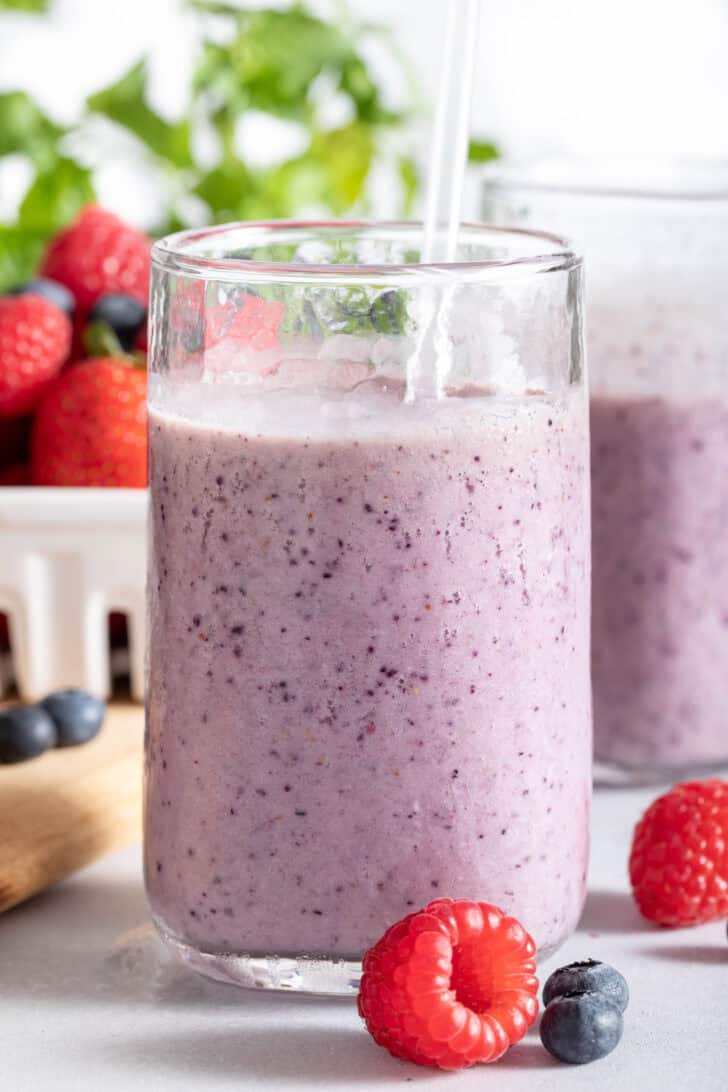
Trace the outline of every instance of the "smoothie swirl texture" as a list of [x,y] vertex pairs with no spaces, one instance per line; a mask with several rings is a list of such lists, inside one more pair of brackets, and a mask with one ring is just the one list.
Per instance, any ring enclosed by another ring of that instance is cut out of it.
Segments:
[[153,915],[168,934],[209,952],[360,956],[389,923],[441,894],[494,902],[525,923],[542,951],[552,950],[576,924],[584,899],[590,779],[588,444],[581,389],[558,398],[536,393],[515,398],[474,388],[438,401],[405,405],[402,384],[374,378],[325,398],[309,391],[233,392],[212,385],[206,402],[169,378],[152,385],[150,408],[151,490],[150,648],[145,867]]

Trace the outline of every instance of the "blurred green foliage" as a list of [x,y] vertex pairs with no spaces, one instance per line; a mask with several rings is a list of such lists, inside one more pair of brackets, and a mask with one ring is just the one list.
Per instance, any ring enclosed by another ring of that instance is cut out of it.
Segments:
[[[411,72],[405,71],[410,100],[398,112],[388,107],[362,47],[363,39],[375,37],[397,67],[407,66],[386,28],[356,22],[340,0],[330,20],[319,18],[301,1],[287,8],[245,7],[217,0],[179,0],[199,14],[201,30],[196,62],[191,72],[184,116],[170,122],[150,105],[148,62],[143,57],[111,85],[89,96],[82,114],[72,126],[59,126],[22,90],[0,93],[0,157],[18,153],[30,161],[34,172],[14,222],[0,225],[0,289],[32,274],[44,242],[95,197],[92,172],[77,152],[83,148],[88,120],[98,116],[132,136],[140,148],[139,169],[152,171],[163,183],[166,207],[154,233],[160,234],[189,225],[191,194],[203,205],[202,216],[208,221],[296,216],[307,208],[337,215],[367,209],[367,194],[373,166],[382,159],[389,160],[402,214],[409,212],[421,185],[417,163],[408,146],[408,124],[419,110]],[[301,152],[270,166],[253,165],[242,156],[238,136],[240,119],[251,109],[298,125],[303,136]],[[336,95],[346,120],[331,127],[324,121],[322,107]],[[0,0],[0,7],[41,11],[48,5],[34,0]],[[492,144],[473,142],[470,155],[479,163],[498,154]],[[208,154],[200,155],[200,135],[207,140]]]
[[[149,102],[147,58],[142,58],[111,85],[89,96],[83,116],[68,128],[55,124],[23,90],[0,93],[0,157],[18,153],[32,162],[34,174],[14,222],[0,226],[0,289],[32,273],[43,242],[95,197],[92,172],[74,153],[83,144],[82,127],[90,117],[99,116],[133,136],[144,149],[139,164],[160,176],[168,199],[155,234],[188,225],[190,193],[205,204],[204,218],[212,223],[232,219],[294,216],[307,207],[338,215],[366,208],[367,186],[374,163],[383,153],[388,134],[402,132],[414,112],[413,102],[400,112],[385,107],[380,88],[358,44],[364,29],[349,18],[329,22],[316,16],[301,2],[284,9],[244,8],[212,0],[187,0],[186,6],[203,15],[197,60],[190,77],[186,114],[173,122],[161,117]],[[304,145],[302,152],[270,167],[253,166],[242,158],[237,137],[239,120],[250,109],[301,125]],[[406,211],[416,195],[419,178],[414,157],[403,152],[395,162],[394,178],[400,178],[402,211]],[[347,103],[347,121],[330,129],[321,120],[321,82],[326,79],[325,96],[341,95]],[[214,160],[196,155],[195,133],[214,134]],[[387,46],[387,31],[367,26],[367,34],[377,34]],[[392,53],[395,65],[403,63]]]
[[0,0],[0,10],[9,10],[21,12],[36,13],[44,14],[48,11],[50,4],[50,0]]

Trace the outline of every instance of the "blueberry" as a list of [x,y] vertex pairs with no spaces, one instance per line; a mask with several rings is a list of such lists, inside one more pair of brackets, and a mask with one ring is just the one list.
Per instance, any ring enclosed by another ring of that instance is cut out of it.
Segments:
[[53,720],[41,706],[16,706],[0,712],[0,763],[14,763],[35,757],[56,745],[58,734]]
[[617,1046],[623,1034],[623,1018],[619,1007],[603,993],[583,992],[557,997],[547,1005],[540,1023],[540,1036],[544,1046],[550,1054],[558,1060],[572,1064],[585,1064],[606,1056]]
[[546,1006],[556,997],[571,993],[594,992],[603,994],[615,1003],[621,1012],[625,1011],[629,1002],[629,988],[623,976],[614,968],[609,965],[592,959],[572,963],[553,972],[547,980],[543,989],[543,1005]]
[[123,350],[130,350],[133,346],[136,338],[146,321],[147,311],[145,306],[137,298],[124,294],[108,294],[100,297],[96,302],[89,313],[89,322],[102,322],[108,325],[114,331]]
[[58,734],[58,746],[70,746],[85,743],[97,735],[103,723],[106,707],[103,700],[85,691],[78,689],[67,689],[55,692],[46,697],[42,703],[42,707],[55,724]]
[[75,309],[75,300],[73,294],[65,286],[58,282],[47,278],[37,278],[17,285],[8,290],[8,295],[15,296],[33,294],[42,296],[54,304],[67,315],[71,316]]

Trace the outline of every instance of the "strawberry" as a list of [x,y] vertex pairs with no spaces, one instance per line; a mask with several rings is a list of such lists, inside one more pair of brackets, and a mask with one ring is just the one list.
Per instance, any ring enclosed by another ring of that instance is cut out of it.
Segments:
[[31,485],[30,468],[25,464],[16,464],[4,468],[0,470],[0,487]]
[[71,325],[67,316],[55,305],[40,295],[0,297],[0,418],[18,417],[34,409],[50,381],[60,369],[68,356],[71,340]]
[[147,445],[146,372],[122,358],[102,357],[83,361],[57,378],[39,406],[34,424],[31,443],[31,469],[33,483],[37,485],[76,486],[143,487],[147,484]]
[[26,462],[28,457],[30,432],[32,420],[30,416],[24,416],[2,421],[0,428],[0,467],[4,468]]
[[90,206],[83,210],[75,222],[53,239],[47,249],[41,265],[42,274],[66,286],[73,293],[82,319],[100,296],[112,293],[121,293],[133,296],[146,305],[149,288],[150,258],[150,243],[146,236],[125,224],[112,213],[98,206]]

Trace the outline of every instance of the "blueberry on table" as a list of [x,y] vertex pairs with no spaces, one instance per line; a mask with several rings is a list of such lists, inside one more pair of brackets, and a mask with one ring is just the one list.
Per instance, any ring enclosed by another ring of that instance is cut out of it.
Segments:
[[10,296],[39,295],[47,299],[70,317],[75,309],[75,300],[73,295],[65,285],[48,278],[36,278],[15,286],[7,291]]
[[547,980],[543,989],[543,1005],[547,1006],[554,998],[573,993],[595,992],[603,994],[615,1003],[621,1012],[625,1011],[629,1002],[629,990],[626,980],[617,970],[608,964],[592,959],[575,962],[554,971]]
[[604,994],[591,992],[555,997],[546,1007],[540,1023],[540,1037],[545,1048],[557,1060],[571,1064],[585,1064],[605,1057],[617,1046],[623,1034],[623,1018],[619,1007]]
[[123,350],[130,350],[133,346],[136,338],[145,323],[147,315],[146,307],[136,297],[119,293],[102,295],[92,307],[88,317],[89,322],[101,322],[110,327],[115,334]]
[[40,706],[16,706],[0,712],[0,763],[17,763],[37,756],[56,745],[58,736],[57,728],[48,713]]
[[56,726],[58,737],[58,746],[71,746],[87,742],[96,736],[102,726],[107,706],[103,700],[85,691],[78,689],[66,689],[52,693],[41,703],[43,709]]

